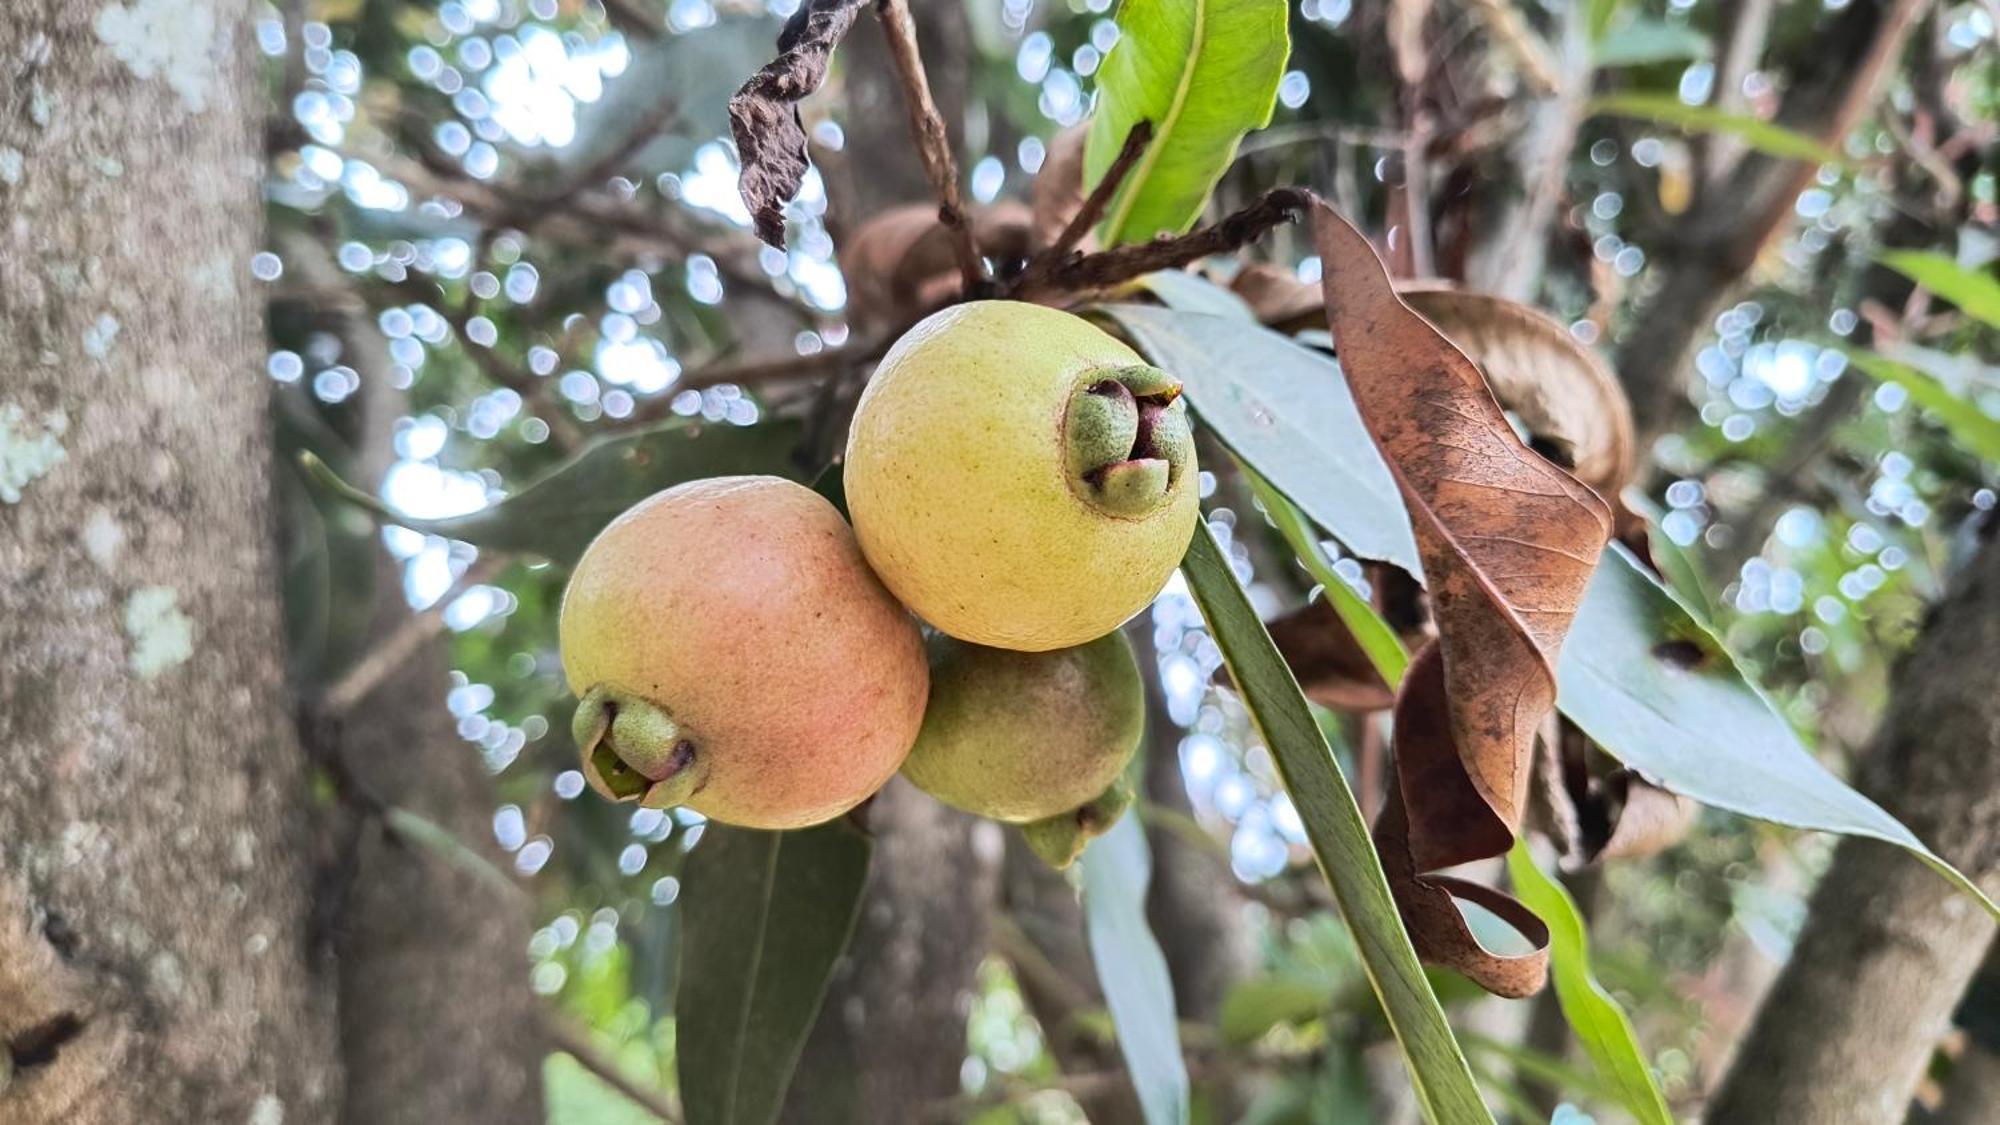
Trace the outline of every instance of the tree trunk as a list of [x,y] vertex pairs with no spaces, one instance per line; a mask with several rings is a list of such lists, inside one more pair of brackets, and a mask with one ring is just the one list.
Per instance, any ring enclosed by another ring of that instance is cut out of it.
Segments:
[[313,1122],[331,1118],[339,1092],[332,977],[307,952],[313,809],[283,684],[259,302],[247,266],[257,246],[262,115],[244,2],[77,4],[64,0],[12,0],[0,16],[0,479],[0,807],[0,1115],[9,1123],[170,1121]]
[[828,1122],[918,1122],[930,1119],[936,1105],[959,1093],[974,974],[988,947],[988,927],[1002,849],[1000,829],[943,806],[899,777],[869,803],[864,821],[877,842],[855,936],[836,971],[824,1007],[805,1048],[781,1119],[806,1125]]
[[[1708,1120],[1715,1123],[1803,1121],[1824,1125],[1901,1122],[1932,1052],[1950,1024],[1952,1011],[1995,934],[1995,921],[1962,892],[1889,845],[1851,837],[1842,841],[1811,903],[1807,924],[1714,1099]],[[1895,677],[1890,711],[1862,773],[1863,789],[1992,894],[2000,894],[2000,695],[1993,690],[1992,655],[2000,650],[2000,540],[1988,538],[1929,621]]]
[[[334,885],[343,887],[334,940],[339,968],[341,1050],[349,1076],[344,1119],[357,1125],[502,1125],[543,1121],[539,1070],[545,1047],[526,973],[528,898],[387,830],[379,817],[353,810]],[[502,871],[507,861],[492,844],[493,789],[475,750],[461,741],[443,702],[450,686],[442,643],[427,643],[359,705],[335,736],[347,770],[365,791],[438,824]],[[412,621],[402,597],[399,569],[385,560],[377,584],[376,641]]]

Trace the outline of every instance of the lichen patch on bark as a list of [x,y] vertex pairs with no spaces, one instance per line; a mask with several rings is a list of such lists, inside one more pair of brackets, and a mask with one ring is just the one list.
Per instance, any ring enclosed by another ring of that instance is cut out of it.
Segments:
[[142,680],[152,680],[184,662],[193,654],[194,624],[178,607],[178,592],[170,587],[150,586],[135,591],[126,602],[123,618],[124,628],[132,643],[130,663],[133,670]]
[[189,113],[200,114],[207,109],[215,66],[212,58],[218,41],[215,14],[208,0],[135,0],[129,5],[112,3],[100,11],[92,25],[98,37],[133,74],[143,79],[159,78],[169,86]]

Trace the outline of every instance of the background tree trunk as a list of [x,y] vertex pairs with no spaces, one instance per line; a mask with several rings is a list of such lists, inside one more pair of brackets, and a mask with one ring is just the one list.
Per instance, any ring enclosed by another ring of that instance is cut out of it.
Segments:
[[244,3],[195,0],[175,5],[12,0],[0,20],[0,485],[0,777],[0,1118],[12,1123],[169,1121],[310,1122],[331,1118],[339,1092],[332,976],[308,954],[307,922],[313,875],[311,804],[283,684],[259,302],[248,271],[260,223],[262,113]]
[[[1807,923],[1711,1105],[1711,1123],[1811,1121],[1818,1125],[1901,1122],[1922,1073],[1995,932],[1995,922],[1965,895],[1889,845],[1851,837],[1842,841],[1813,898]],[[1895,677],[1891,707],[1861,776],[1863,789],[1991,894],[2000,894],[2000,695],[1993,690],[1992,655],[2000,650],[2000,541],[1989,537],[1930,620]]]
[[[527,982],[528,899],[387,830],[379,816],[350,809],[350,847],[334,860],[345,867],[329,884],[346,887],[335,922],[335,947],[339,968],[341,1050],[349,1074],[345,1119],[358,1125],[528,1124],[544,1120],[539,1071],[545,1051],[537,1005]],[[459,738],[444,701],[450,685],[442,642],[432,641],[380,685],[338,730],[337,744],[354,782],[376,796],[431,820],[504,871],[508,862],[492,844],[493,789],[476,752]],[[411,622],[396,566],[384,560],[379,581],[376,641]]]

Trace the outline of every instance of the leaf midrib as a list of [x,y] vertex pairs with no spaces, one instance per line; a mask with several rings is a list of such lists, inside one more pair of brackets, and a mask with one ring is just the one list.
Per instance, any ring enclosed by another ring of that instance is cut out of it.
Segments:
[[756,1002],[757,983],[760,974],[776,880],[778,858],[784,842],[784,833],[773,833],[761,891],[755,938],[736,1032],[730,1055],[729,1083],[724,1103],[724,1122],[735,1122],[739,1094],[752,1011]]
[[1184,110],[1205,43],[1209,0],[1196,0],[1194,6],[1194,24],[1188,53],[1174,97],[1145,152],[1120,189],[1117,209],[1107,227],[1106,246],[1115,246],[1120,243],[1140,189],[1164,150]]

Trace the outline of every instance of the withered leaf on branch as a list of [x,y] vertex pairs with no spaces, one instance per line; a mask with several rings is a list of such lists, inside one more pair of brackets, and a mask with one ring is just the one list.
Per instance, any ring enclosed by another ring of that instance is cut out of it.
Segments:
[[1610,501],[1630,477],[1636,444],[1630,406],[1618,382],[1604,361],[1555,319],[1533,307],[1498,296],[1451,289],[1403,289],[1403,300],[1440,330],[1481,368],[1496,399],[1521,420],[1543,453],[1554,456],[1580,480]]
[[788,21],[777,41],[778,56],[749,79],[730,100],[728,110],[741,168],[739,192],[754,220],[758,236],[771,247],[784,248],[784,205],[799,193],[808,164],[806,137],[797,103],[816,91],[824,80],[831,55],[864,6],[864,0],[806,0]]
[[[1428,585],[1438,637],[1415,655],[1394,705],[1396,778],[1376,835],[1385,866],[1419,951],[1501,995],[1527,995],[1547,979],[1546,932],[1527,910],[1494,891],[1428,873],[1501,854],[1511,847],[1524,810],[1537,730],[1554,707],[1556,655],[1612,527],[1611,512],[1593,492],[1521,442],[1473,363],[1399,297],[1369,241],[1323,202],[1314,201],[1313,215],[1329,324],[1353,397],[1405,499]],[[1452,897],[1476,901],[1511,923],[1537,946],[1527,955],[1494,954],[1474,938]]]
[[[963,284],[951,243],[951,232],[940,219],[936,204],[914,203],[883,210],[866,221],[840,246],[839,261],[849,287],[849,315],[857,325],[887,327],[911,322],[960,294]],[[1029,209],[1018,202],[1003,200],[969,215],[975,244],[1002,277],[1028,257],[1031,239]]]
[[1394,695],[1354,636],[1328,602],[1321,598],[1267,622],[1266,629],[1309,700],[1322,706],[1345,713],[1366,713],[1385,710],[1393,703]]

